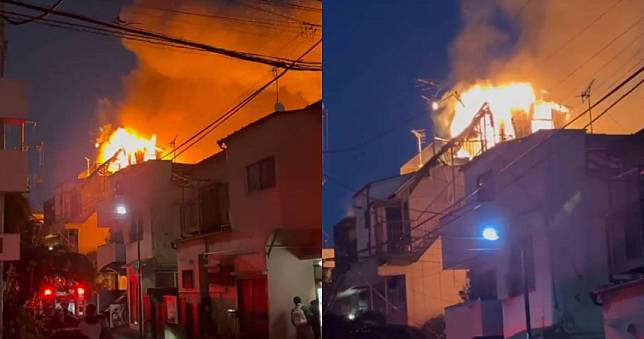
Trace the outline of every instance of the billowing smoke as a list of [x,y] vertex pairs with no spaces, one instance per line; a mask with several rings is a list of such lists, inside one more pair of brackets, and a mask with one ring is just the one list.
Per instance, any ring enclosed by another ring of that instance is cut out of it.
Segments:
[[[455,89],[464,89],[475,83],[485,82],[496,85],[512,82],[530,82],[537,91],[537,95],[546,100],[558,102],[572,108],[572,117],[584,111],[587,104],[582,104],[579,96],[594,78],[590,100],[597,100],[617,83],[643,64],[644,24],[641,15],[644,11],[644,2],[635,0],[497,0],[461,0],[461,31],[450,47],[451,67],[451,77],[447,82],[453,84]],[[593,125],[595,132],[606,133],[632,133],[644,128],[644,122],[639,116],[644,99],[639,89]],[[438,134],[447,135],[454,99],[450,105],[434,117]],[[571,127],[581,127],[589,121],[587,117]],[[606,105],[594,109],[594,114],[598,114]]]
[[[270,66],[252,63],[213,54],[153,45],[124,39],[123,44],[137,56],[138,66],[125,80],[125,100],[117,106],[118,124],[133,128],[143,134],[156,134],[159,146],[169,149],[173,138],[179,144],[237,103],[246,95],[272,78],[273,72]],[[202,0],[176,1],[136,0],[132,6],[123,9],[119,19],[134,27],[234,50],[295,59],[321,38],[321,28],[298,23],[295,19],[321,25],[321,11],[289,7],[277,1],[266,4],[256,1],[208,1]],[[276,100],[276,86],[272,87],[197,145],[180,157],[181,161],[194,162],[219,151],[216,141],[264,115],[274,111]],[[279,101],[288,109],[300,108],[321,98],[321,72],[290,72],[279,80]],[[305,61],[321,61],[321,46],[320,46],[306,57]]]

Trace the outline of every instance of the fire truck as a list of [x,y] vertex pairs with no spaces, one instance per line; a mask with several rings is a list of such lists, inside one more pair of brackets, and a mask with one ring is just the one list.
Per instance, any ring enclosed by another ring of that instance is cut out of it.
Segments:
[[37,292],[27,303],[26,307],[31,309],[35,315],[45,318],[52,318],[57,310],[65,310],[67,315],[71,315],[78,318],[83,316],[89,295],[89,285],[69,279],[59,275],[47,276],[41,283]]

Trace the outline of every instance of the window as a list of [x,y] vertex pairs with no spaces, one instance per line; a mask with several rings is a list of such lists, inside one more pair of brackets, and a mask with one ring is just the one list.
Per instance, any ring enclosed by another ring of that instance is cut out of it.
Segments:
[[186,289],[190,289],[194,288],[194,277],[193,270],[183,270],[182,273],[182,288]]
[[385,213],[387,233],[387,239],[389,251],[394,252],[399,252],[405,250],[405,232],[403,224],[403,212],[400,206],[391,206],[385,208]]
[[478,201],[489,201],[494,200],[494,176],[492,171],[488,171],[480,175],[477,179]]
[[229,209],[228,184],[216,184],[203,188],[200,193],[201,209],[201,231],[205,232],[220,231],[222,225],[229,224]]
[[176,272],[157,272],[155,276],[156,280],[156,287],[163,288],[174,288],[177,286],[176,281]]
[[275,162],[273,157],[271,157],[252,164],[247,167],[247,179],[248,191],[251,192],[270,188],[274,187],[276,183],[275,172]]
[[118,280],[118,290],[127,290],[127,286],[128,280],[127,275],[119,275]]

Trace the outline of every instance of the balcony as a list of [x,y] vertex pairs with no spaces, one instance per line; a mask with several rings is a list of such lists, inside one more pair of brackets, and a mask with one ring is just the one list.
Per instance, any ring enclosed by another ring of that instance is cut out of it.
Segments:
[[448,307],[445,310],[446,331],[449,338],[463,338],[494,337],[503,338],[503,315],[501,301],[497,300],[472,300]]
[[99,246],[97,249],[97,269],[102,270],[109,266],[115,263],[125,263],[125,244],[121,243],[110,243]]

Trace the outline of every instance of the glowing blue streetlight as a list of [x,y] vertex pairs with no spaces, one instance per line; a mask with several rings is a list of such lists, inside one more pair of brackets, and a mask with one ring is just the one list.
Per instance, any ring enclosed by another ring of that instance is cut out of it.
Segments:
[[499,239],[499,237],[498,233],[496,229],[492,227],[488,227],[484,229],[482,233],[483,238],[490,241],[495,241]]

